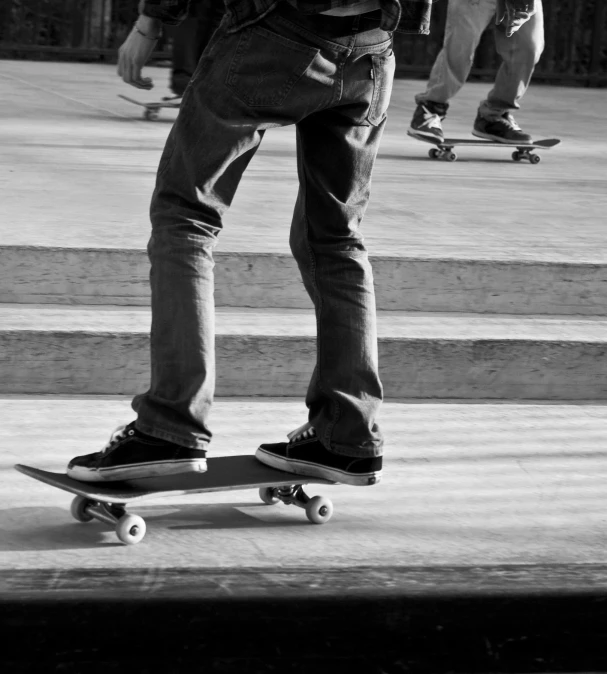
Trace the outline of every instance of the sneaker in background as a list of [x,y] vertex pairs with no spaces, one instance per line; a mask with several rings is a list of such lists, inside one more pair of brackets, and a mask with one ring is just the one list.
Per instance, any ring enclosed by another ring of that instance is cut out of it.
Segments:
[[425,101],[417,105],[407,133],[412,136],[422,136],[438,142],[443,142],[444,136],[441,122],[445,119],[449,105],[430,101]]
[[515,143],[524,144],[532,143],[532,138],[529,134],[525,134],[509,112],[505,112],[502,116],[490,119],[482,117],[480,113],[477,114],[472,133],[474,136],[499,142],[515,144]]

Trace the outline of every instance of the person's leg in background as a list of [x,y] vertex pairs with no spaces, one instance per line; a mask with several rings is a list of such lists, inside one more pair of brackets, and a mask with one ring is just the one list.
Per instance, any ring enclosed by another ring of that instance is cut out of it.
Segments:
[[469,75],[477,48],[483,33],[495,15],[496,7],[496,0],[449,0],[443,46],[434,63],[425,91],[415,96],[416,108],[409,129],[410,134],[423,136],[443,140],[442,122],[447,114],[450,99],[454,97],[464,85]]
[[186,19],[178,26],[171,28],[172,46],[172,67],[170,81],[170,88],[176,96],[182,96],[203,52],[221,21],[225,8],[223,0],[205,0],[195,5],[195,13]]
[[496,27],[495,32],[496,48],[503,61],[497,74],[494,86],[484,101],[480,105],[474,125],[473,134],[480,137],[507,142],[530,142],[532,137],[522,131],[512,116],[511,111],[520,109],[520,101],[527,90],[536,65],[540,58],[544,48],[544,31],[543,10],[541,2],[537,2],[537,12],[510,37],[506,37],[504,29],[501,25]]

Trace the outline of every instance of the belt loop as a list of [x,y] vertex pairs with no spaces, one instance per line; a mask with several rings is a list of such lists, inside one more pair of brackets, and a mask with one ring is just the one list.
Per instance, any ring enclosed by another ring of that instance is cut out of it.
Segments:
[[360,20],[361,16],[359,15],[355,15],[354,18],[352,25],[352,34],[356,34],[359,32]]

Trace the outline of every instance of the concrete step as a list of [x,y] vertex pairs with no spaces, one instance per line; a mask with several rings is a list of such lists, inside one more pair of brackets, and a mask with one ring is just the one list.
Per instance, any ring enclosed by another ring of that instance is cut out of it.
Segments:
[[[607,264],[576,262],[567,263],[548,260],[515,260],[373,256],[373,264],[378,308],[382,310],[565,315],[607,315]],[[0,246],[0,302],[17,303],[149,305],[149,264],[145,250],[109,248],[64,248],[45,246]],[[215,252],[216,306],[263,308],[270,307],[305,308],[312,306],[301,282],[297,266],[289,253]]]
[[[492,399],[601,400],[607,398],[607,319],[598,317],[528,317],[392,312],[378,312],[380,368],[386,397]],[[88,307],[4,304],[0,306],[0,393],[27,393],[132,394],[149,386],[149,309],[141,307]],[[312,311],[292,309],[237,309],[221,308],[217,310],[217,395],[304,396],[315,361],[315,323]]]

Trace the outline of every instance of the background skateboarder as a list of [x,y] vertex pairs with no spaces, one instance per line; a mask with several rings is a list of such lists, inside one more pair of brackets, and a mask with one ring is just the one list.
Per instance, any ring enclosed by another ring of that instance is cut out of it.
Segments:
[[[519,109],[519,103],[527,89],[535,67],[544,49],[543,8],[540,0],[526,2],[515,2],[511,8],[515,13],[510,20],[503,21],[495,28],[495,44],[502,61],[493,88],[479,106],[472,133],[478,137],[509,143],[531,142],[532,137],[522,131],[510,111]],[[415,98],[417,106],[410,125],[409,133],[428,137],[442,141],[444,137],[441,123],[446,116],[450,100],[461,88],[467,80],[481,35],[494,18],[501,20],[505,9],[503,0],[449,0],[444,43],[431,71],[426,90]]]

